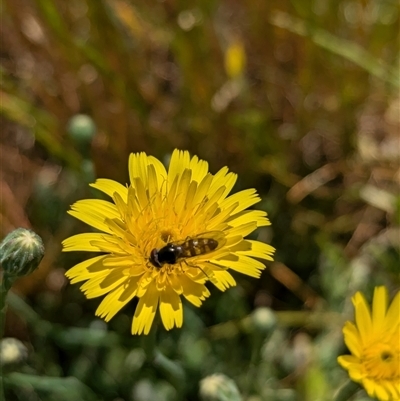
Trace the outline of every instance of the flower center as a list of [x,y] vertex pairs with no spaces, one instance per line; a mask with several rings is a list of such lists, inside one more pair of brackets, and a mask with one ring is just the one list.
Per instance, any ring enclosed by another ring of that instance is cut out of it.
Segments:
[[390,344],[388,343],[378,342],[370,344],[364,351],[362,358],[364,366],[370,378],[386,380],[400,380],[400,349],[397,338],[394,342]]
[[395,357],[389,352],[384,352],[381,354],[381,358],[383,362],[389,362]]

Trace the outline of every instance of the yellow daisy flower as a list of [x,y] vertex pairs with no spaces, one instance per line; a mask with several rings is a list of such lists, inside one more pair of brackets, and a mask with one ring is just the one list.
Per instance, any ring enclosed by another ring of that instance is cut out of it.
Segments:
[[81,200],[72,205],[69,214],[103,232],[75,235],[63,241],[63,251],[90,251],[103,253],[71,268],[66,274],[72,283],[87,281],[80,287],[88,299],[105,295],[95,314],[108,321],[131,300],[135,297],[139,298],[132,324],[132,334],[149,333],[156,312],[159,307],[162,322],[167,330],[182,326],[183,319],[182,296],[198,308],[210,294],[204,283],[209,280],[221,291],[237,284],[228,269],[258,278],[265,265],[254,258],[271,260],[275,249],[268,244],[244,238],[258,227],[270,225],[265,212],[254,210],[244,210],[261,200],[255,190],[250,189],[228,196],[238,178],[225,167],[213,175],[208,172],[208,163],[195,157],[190,158],[189,152],[175,150],[172,155],[168,172],[159,160],[144,153],[131,154],[129,160],[130,185],[126,187],[110,179],[99,179],[91,186],[103,192],[112,198],[112,202],[97,199]]
[[396,294],[390,306],[388,306],[388,292],[385,287],[381,286],[375,288],[371,310],[364,296],[359,291],[352,299],[355,310],[355,324],[347,321],[343,329],[345,342],[352,355],[346,355],[338,357],[339,364],[347,371],[352,381],[362,384],[370,397],[374,397],[382,401],[389,401],[400,400],[400,291]]

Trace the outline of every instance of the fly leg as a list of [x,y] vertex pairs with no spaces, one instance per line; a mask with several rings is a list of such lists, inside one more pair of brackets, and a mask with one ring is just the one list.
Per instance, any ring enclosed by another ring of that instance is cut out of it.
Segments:
[[210,278],[206,272],[199,266],[194,265],[190,264],[184,259],[181,261],[186,264],[189,267],[197,268],[197,269],[201,270],[201,271],[208,279],[209,281],[210,279]]

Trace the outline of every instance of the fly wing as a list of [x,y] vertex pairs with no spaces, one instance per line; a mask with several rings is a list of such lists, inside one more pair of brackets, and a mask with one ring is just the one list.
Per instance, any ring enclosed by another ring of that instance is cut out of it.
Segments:
[[215,251],[219,249],[227,242],[225,234],[221,231],[206,231],[208,232],[203,232],[193,236],[188,236],[187,238],[170,242],[176,247],[182,246],[184,247],[186,243],[190,240],[192,240],[199,239],[197,240],[206,239],[211,239],[217,241],[218,245],[217,246],[213,251]]
[[212,251],[215,251],[221,248],[226,242],[226,237],[224,232],[220,231],[208,231],[206,232],[200,233],[193,237],[190,238],[195,239],[202,239],[200,238],[212,239],[218,242],[218,246]]

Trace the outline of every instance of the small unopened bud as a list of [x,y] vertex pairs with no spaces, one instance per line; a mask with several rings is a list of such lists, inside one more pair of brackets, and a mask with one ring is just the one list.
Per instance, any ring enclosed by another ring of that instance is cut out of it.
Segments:
[[38,266],[44,255],[44,247],[42,239],[34,232],[30,230],[22,228],[18,228],[7,235],[1,243],[0,246],[0,266],[2,267],[4,276],[10,279],[27,275],[33,272]]
[[266,334],[270,332],[275,328],[277,323],[277,319],[274,313],[270,308],[266,307],[259,307],[253,312],[251,316],[252,322],[256,330],[263,334]]
[[27,360],[28,356],[28,350],[26,346],[19,340],[14,338],[5,338],[0,341],[0,367],[7,370],[13,370],[17,368],[23,364]]
[[201,380],[200,385],[200,397],[202,401],[241,401],[242,399],[236,384],[233,380],[226,376],[222,374],[214,374]]
[[87,115],[83,114],[78,114],[70,118],[68,123],[67,130],[68,134],[74,141],[77,145],[81,146],[85,146],[89,144],[92,140],[96,132],[96,127],[91,117]]

